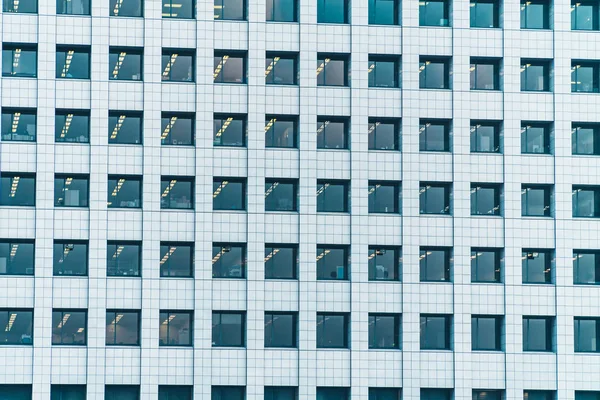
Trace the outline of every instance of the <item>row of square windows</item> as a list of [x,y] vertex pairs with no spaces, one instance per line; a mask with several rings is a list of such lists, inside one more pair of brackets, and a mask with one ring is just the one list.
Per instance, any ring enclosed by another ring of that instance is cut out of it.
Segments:
[[[552,0],[520,0],[520,28],[525,29],[551,29]],[[469,4],[470,8],[470,28],[501,28],[501,17],[503,6],[501,0],[471,0]],[[451,0],[419,1],[419,26],[451,27]],[[368,23],[374,25],[401,25],[401,0],[368,0]],[[582,2],[571,0],[571,29],[589,31],[599,30],[599,1]],[[335,0],[317,0],[317,23],[346,24],[350,22],[351,1]],[[266,0],[265,17],[267,22],[299,22],[298,0]],[[245,0],[214,0],[214,20],[233,20],[242,21],[247,20],[247,9],[249,5]],[[162,18],[194,19],[196,14],[196,5],[194,0],[163,0],[162,5]],[[110,16],[119,17],[143,17],[144,9],[143,0],[110,0],[109,9]],[[90,0],[56,0],[56,13],[64,15],[90,15]],[[38,0],[3,0],[3,13],[38,13]]]
[[[2,75],[6,77],[37,77],[37,44],[3,43],[3,57]],[[89,46],[58,45],[56,51],[56,79],[90,79],[90,65],[91,51]],[[143,81],[143,48],[127,47],[110,47],[109,52],[109,80]],[[195,82],[196,75],[195,49],[162,49],[162,81],[181,82]],[[452,56],[426,56],[419,57],[419,87],[423,89],[452,89]],[[317,53],[317,86],[350,86],[350,55],[341,53]],[[299,73],[299,53],[287,52],[267,52],[265,62],[265,84],[297,85]],[[368,86],[379,88],[401,88],[401,57],[397,55],[379,55],[371,54],[368,63]],[[213,79],[216,83],[243,84],[247,82],[247,53],[243,51],[215,51]],[[485,57],[470,59],[470,90],[502,90],[502,58]],[[521,59],[521,91],[551,91],[552,59]],[[599,93],[600,88],[600,60],[573,60],[571,71],[571,92]]]
[[[86,385],[51,384],[51,400],[86,400]],[[194,400],[193,386],[189,385],[158,385],[158,400]],[[106,385],[104,389],[105,393],[105,400],[140,400],[140,385]],[[211,386],[211,400],[246,400],[246,386]],[[0,390],[4,396],[2,400],[32,400],[32,385],[22,384],[0,384]],[[264,400],[299,400],[298,387],[292,386],[264,386]],[[351,400],[351,387],[316,387],[316,400]],[[368,387],[368,400],[402,400],[402,389],[395,387]],[[420,400],[451,400],[455,398],[452,388],[420,388]],[[472,389],[472,400],[505,400],[504,390],[498,389]],[[523,390],[523,400],[557,400],[556,391],[550,390]],[[600,400],[600,391],[575,391],[574,400]]]
[[[75,345],[85,346],[87,342],[87,309],[52,309],[52,345]],[[141,310],[106,310],[106,346],[140,346]],[[159,346],[193,346],[194,312],[185,310],[159,310]],[[264,347],[299,348],[298,312],[272,312],[264,311]],[[212,347],[246,347],[246,311],[212,311]],[[368,313],[368,345],[370,349],[402,349],[402,314],[386,313]],[[316,348],[350,348],[350,313],[316,312]],[[504,315],[471,315],[471,350],[476,351],[504,351]],[[0,345],[33,345],[34,309],[0,309],[0,325],[6,328],[0,332]],[[420,350],[453,350],[453,316],[449,314],[420,314]],[[556,323],[554,316],[522,316],[523,351],[546,352],[556,351],[555,335]],[[574,317],[574,352],[600,353],[600,317]]]
[[[142,275],[142,243],[138,241],[108,241],[106,257],[107,277],[138,277]],[[245,279],[247,274],[247,245],[243,243],[212,243],[212,277],[220,279]],[[53,246],[53,276],[88,276],[88,242],[79,240],[56,240]],[[34,240],[13,239],[0,241],[0,275],[33,275],[35,267],[35,244]],[[194,242],[160,242],[160,277],[193,278],[195,266]],[[298,280],[299,261],[297,244],[278,244],[266,243],[264,251],[264,279]],[[368,281],[401,282],[403,261],[401,246],[368,246]],[[350,245],[318,244],[316,250],[316,280],[350,280]],[[452,247],[421,246],[419,250],[419,272],[420,282],[452,282],[454,260]],[[553,284],[556,279],[555,274],[556,266],[554,250],[545,248],[521,250],[522,284]],[[475,247],[471,249],[471,283],[500,283],[504,281],[505,260],[503,248]],[[600,250],[587,250],[577,249],[572,251],[573,285],[600,285]]]

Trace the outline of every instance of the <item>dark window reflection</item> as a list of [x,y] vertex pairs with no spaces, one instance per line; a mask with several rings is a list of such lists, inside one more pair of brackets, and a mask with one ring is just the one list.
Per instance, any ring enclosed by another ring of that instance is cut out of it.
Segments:
[[51,395],[50,400],[86,400],[86,385],[62,384],[51,384]]
[[552,190],[550,186],[540,185],[522,185],[522,216],[530,216],[547,217],[551,216],[551,204]]
[[420,266],[420,282],[449,282],[451,279],[451,269],[452,251],[450,248],[436,247],[421,247],[420,250],[419,260]]
[[265,127],[265,147],[284,148],[297,148],[297,141],[296,134],[297,128],[296,117],[288,116],[278,116],[272,115],[270,116],[266,116]]
[[139,332],[140,332],[140,311],[124,310],[106,310],[106,346],[113,345],[139,346],[140,342]]
[[[73,79],[90,79],[90,51],[89,47],[71,46],[57,46],[56,53],[56,78]],[[67,1],[71,4],[71,0]]]
[[527,60],[523,59],[521,62],[521,91],[550,91],[550,65],[548,61],[532,60]]
[[265,211],[297,211],[297,181],[293,180],[279,179],[267,179],[265,182]]
[[349,324],[350,318],[349,314],[333,313],[317,313],[317,348],[348,348]]
[[211,386],[211,400],[245,400],[245,386]]
[[342,119],[331,117],[321,117],[323,116],[317,118],[317,149],[348,149],[348,129],[349,121],[346,119]]
[[161,145],[193,146],[195,141],[195,118],[194,114],[178,113],[162,113],[161,126]]
[[400,0],[369,0],[369,24],[384,25],[400,25]]
[[160,324],[159,329],[159,346],[192,346],[192,331],[193,315],[191,311],[161,311],[159,317]]
[[234,83],[241,84],[246,83],[246,59],[244,54],[238,53],[224,53],[215,51],[214,58],[214,73],[213,75],[215,83]]
[[574,250],[573,253],[573,284],[590,284],[595,285],[600,284],[600,253],[596,251]]
[[573,186],[572,188],[572,213],[573,217],[589,217],[596,218],[600,217],[600,186]]
[[213,183],[213,210],[246,210],[246,189],[245,180],[242,180],[234,178],[214,178]]
[[246,143],[247,128],[246,127],[246,115],[230,114],[215,114],[213,121],[213,135],[214,140],[213,142],[214,146],[244,147]]
[[399,59],[395,57],[377,56],[369,56],[368,81],[368,87],[391,88],[396,88],[400,87],[400,64]]
[[402,260],[401,249],[398,247],[370,246],[368,253],[369,280],[396,281],[399,281],[401,276],[401,268]]
[[420,57],[419,72],[419,87],[422,89],[450,89],[450,58]]
[[87,312],[84,310],[53,310],[52,315],[52,345],[86,345],[87,337]]
[[245,278],[246,272],[246,248],[244,244],[224,243],[213,243],[212,252],[212,264],[213,278]]
[[78,15],[90,15],[90,0],[57,0],[57,14]]
[[348,23],[348,2],[345,0],[317,0],[317,23]]
[[488,283],[501,283],[502,254],[502,251],[498,249],[480,248],[471,248],[471,282]]
[[279,347],[292,348],[297,346],[296,333],[297,329],[296,325],[297,321],[297,313],[269,312],[265,312],[264,330],[265,340],[265,347]]
[[349,183],[346,181],[331,181],[317,180],[317,212],[348,212],[349,206]]
[[162,17],[165,18],[190,19],[194,19],[195,9],[195,4],[194,0],[178,0],[174,1],[170,0],[163,0],[162,9]]
[[368,194],[368,205],[369,213],[400,213],[400,184],[395,182],[377,181],[369,181]]
[[194,209],[194,194],[195,190],[194,179],[193,177],[177,177],[174,176],[170,177],[161,177],[161,209]]
[[0,275],[34,275],[35,255],[35,246],[34,241],[13,239],[0,241]]
[[19,309],[0,309],[0,325],[5,328],[0,330],[0,345],[33,345],[33,310]]
[[90,116],[89,111],[81,110],[74,111],[72,110],[56,110],[55,119],[55,142],[76,143],[89,143],[90,129]]
[[138,112],[122,111],[109,111],[109,119],[108,144],[142,144],[142,113]]
[[400,120],[386,119],[370,118],[368,128],[368,146],[369,150],[400,150]]
[[31,174],[7,173],[2,173],[0,180],[0,205],[5,206],[35,206],[35,193],[36,189],[35,176]]
[[293,85],[297,84],[297,60],[296,55],[287,53],[267,53],[265,67],[265,78],[266,84],[272,84]]
[[4,43],[2,47],[2,76],[9,77],[37,77],[37,45],[29,45]]
[[421,182],[419,194],[420,202],[420,214],[451,214],[451,184],[441,183],[435,183]]
[[140,400],[140,385],[105,385],[105,400]]
[[143,68],[143,49],[139,48],[117,48],[111,47],[109,53],[109,80],[127,80],[140,81],[144,78],[142,74]]
[[498,60],[486,58],[472,58],[470,65],[470,90],[500,90],[500,64]]
[[453,396],[453,389],[426,389],[422,388],[420,391],[420,399],[425,400],[452,400]]
[[473,28],[495,28],[499,27],[499,7],[496,0],[471,0],[470,5],[470,26]]
[[587,1],[573,0],[571,3],[571,30],[599,30],[599,20],[600,16],[599,11],[599,5],[597,1]]
[[33,14],[37,13],[38,4],[37,0],[3,0],[3,12],[8,13],[33,13]]
[[296,0],[266,0],[266,21],[287,22],[297,22],[297,5]]
[[264,396],[265,394],[264,400],[297,400],[297,391],[298,393],[297,387],[289,386],[265,386],[264,391]]
[[246,8],[245,0],[214,0],[214,20],[245,20],[245,6]]
[[523,249],[522,252],[522,283],[539,284],[551,284],[553,280],[553,265],[555,261],[553,252],[551,250]]
[[333,246],[319,245],[317,248],[317,255],[316,259],[317,265],[317,280],[348,280],[349,272],[349,250],[347,246]]
[[166,243],[161,241],[160,250],[160,275],[163,277],[193,277],[194,259],[194,246],[192,243],[176,242]]
[[473,315],[471,319],[472,345],[472,350],[477,351],[501,351],[502,349],[501,343],[502,333],[502,317],[498,316],[491,316]]
[[440,315],[422,314],[420,317],[420,348],[427,350],[447,350],[451,349],[450,337],[451,333],[452,317],[448,315]]
[[86,175],[55,175],[54,184],[54,203],[55,207],[88,207],[89,183],[89,177]]
[[[383,388],[369,387],[369,400],[401,400],[401,388]],[[422,397],[421,398],[423,400],[427,400]]]
[[36,142],[37,122],[36,109],[18,109],[2,108],[1,126],[2,134],[2,141],[31,142]]
[[523,351],[549,352],[553,351],[553,329],[554,321],[553,317],[541,317],[523,316]]
[[342,55],[338,55],[318,54],[317,59],[317,68],[316,72],[317,76],[317,86],[348,86],[348,58]]
[[245,347],[245,312],[237,312],[213,311],[212,316],[212,347]]
[[369,314],[368,320],[369,332],[369,349],[400,349],[400,326],[401,324],[399,315],[395,314]]
[[600,64],[593,62],[589,62],[573,61],[571,69],[571,82],[572,92],[576,92],[597,93],[599,90],[600,82]]
[[[574,317],[574,336],[575,352],[600,352],[600,319],[596,318],[590,318]],[[589,396],[593,399],[598,397],[596,396]]]
[[521,152],[524,154],[550,154],[550,137],[551,125],[547,123],[538,123],[522,122],[521,131]]
[[107,208],[140,208],[142,205],[142,178],[133,176],[121,176],[109,175],[108,179]]
[[111,16],[122,17],[143,17],[143,0],[110,0],[109,9]]
[[550,25],[550,5],[549,0],[521,0],[520,10],[521,8],[521,29],[549,29]]
[[107,276],[140,276],[141,266],[141,244],[138,242],[125,242],[109,241],[107,244]]
[[193,386],[183,385],[159,385],[158,390],[158,400],[193,400]]
[[483,184],[473,183],[471,186],[471,215],[483,215],[488,216],[497,215],[501,215],[501,185],[495,184]]
[[474,153],[500,153],[500,123],[491,121],[471,121],[470,130],[470,150]]
[[265,279],[296,279],[297,275],[298,253],[298,245],[287,245],[265,244],[265,256],[264,260],[265,264]]
[[88,245],[86,242],[76,241],[55,241],[53,251],[53,264],[54,276],[86,276],[88,271]]
[[600,155],[600,125],[594,124],[573,123],[572,128],[572,155]]
[[162,56],[162,81],[183,82],[195,82],[195,52],[191,50],[172,49],[168,50],[163,49]]
[[419,25],[422,26],[443,26],[441,27],[449,26],[449,1],[443,0],[428,0],[419,2]]
[[432,151],[445,152],[450,151],[450,122],[445,120],[428,120],[420,119],[419,138],[419,151]]

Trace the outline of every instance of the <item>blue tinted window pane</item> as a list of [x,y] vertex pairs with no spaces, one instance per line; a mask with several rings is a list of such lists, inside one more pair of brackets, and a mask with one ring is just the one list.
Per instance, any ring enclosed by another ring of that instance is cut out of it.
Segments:
[[79,242],[73,242],[69,243],[65,242],[54,242],[54,253],[53,257],[54,273],[55,276],[66,275],[70,276],[74,275],[83,276],[87,275],[88,257],[88,247],[87,243]]
[[180,242],[179,243],[175,242],[167,243],[162,242],[160,246],[160,272],[161,276],[182,277],[190,277],[193,275],[194,257],[194,248],[193,244]]
[[2,174],[0,181],[0,205],[5,206],[35,206],[35,192],[36,186],[35,181],[35,177],[30,175],[16,174]]
[[194,18],[195,4],[195,0],[178,0],[174,1],[170,0],[163,0],[162,17],[166,18],[190,19]]
[[345,314],[333,314],[317,313],[317,348],[347,348],[348,344],[348,316]]
[[420,26],[449,26],[448,5],[446,1],[442,0],[427,0],[423,1],[419,1],[419,18]]
[[139,400],[140,396],[139,394],[140,390],[139,386],[135,385],[105,385],[105,400]]
[[34,249],[35,245],[33,241],[10,240],[0,242],[0,275],[33,275],[34,271]]
[[80,15],[90,15],[90,7],[89,0],[57,0],[57,14]]
[[[33,312],[29,310],[12,309],[14,310],[0,309],[0,325],[4,326],[5,329],[0,330],[0,345],[32,345],[33,341]],[[11,328],[6,331],[6,327],[10,324]]]
[[214,20],[245,20],[245,4],[244,0],[214,0]]
[[3,12],[10,13],[37,13],[38,4],[36,0],[26,0],[22,1],[18,0],[3,0]]
[[213,210],[245,210],[246,206],[246,195],[245,184],[244,182],[228,180],[227,177],[213,180]]
[[289,22],[296,22],[296,4],[295,0],[267,0],[266,5],[266,21]]
[[445,316],[427,315],[422,315],[420,318],[420,349],[439,350],[450,349],[450,317]]
[[212,317],[212,343],[213,347],[241,347],[245,346],[245,317],[244,313],[224,312],[213,312]]
[[162,124],[161,145],[167,145],[190,146],[194,144],[195,134],[195,126],[194,119],[196,117],[192,114],[172,114],[162,113]]
[[192,342],[192,312],[179,311],[169,312],[161,311],[159,317],[160,322],[159,331],[159,346],[191,346]]
[[75,310],[52,311],[52,345],[85,345],[87,340],[87,314],[85,311]]
[[317,280],[344,280],[348,279],[348,253],[347,248],[323,247],[317,247]]
[[51,400],[86,400],[86,385],[54,385],[54,383],[51,387]]
[[181,82],[195,82],[195,55],[189,51],[175,50],[171,50],[169,51],[163,51],[162,60],[162,81]]
[[369,0],[369,24],[388,25],[397,25],[399,20],[397,0]]
[[494,28],[498,27],[498,17],[497,12],[498,5],[493,1],[479,1],[475,0],[470,2],[470,26],[478,28]]
[[109,144],[142,144],[142,115],[138,113],[112,111],[114,112],[109,112],[109,123],[108,140]]
[[131,242],[107,242],[107,276],[140,276],[141,245],[139,243]]
[[317,0],[317,23],[347,23],[347,0]]
[[107,204],[108,208],[140,208],[142,204],[141,190],[142,184],[142,180],[138,177],[116,176],[109,176],[108,183]]
[[141,17],[143,14],[143,4],[142,0],[110,0],[109,10],[111,16],[126,17]]
[[552,282],[552,265],[554,262],[552,253],[547,251],[529,250],[523,249],[522,255],[523,283],[527,283],[548,284]]
[[2,141],[29,142],[36,142],[37,120],[36,111],[29,109],[2,109],[2,116],[1,128],[2,132]]
[[142,81],[142,64],[143,58],[141,49],[122,48],[122,49],[111,48],[109,56],[109,80],[125,80]]
[[337,181],[317,181],[317,212],[348,212],[348,187],[346,183]]
[[89,112],[78,112],[62,110],[57,110],[55,117],[55,142],[76,143],[89,143],[90,119]]
[[549,4],[544,0],[536,0],[532,1],[528,0],[521,0],[521,29],[549,29]]

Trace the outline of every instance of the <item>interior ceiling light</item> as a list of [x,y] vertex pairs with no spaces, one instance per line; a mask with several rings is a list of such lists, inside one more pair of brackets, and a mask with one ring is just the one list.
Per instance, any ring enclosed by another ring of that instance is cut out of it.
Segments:
[[71,64],[74,53],[74,50],[69,50],[67,53],[64,66],[63,67],[61,74],[61,77],[64,78],[66,77]]
[[119,55],[117,62],[114,67],[112,74],[113,75],[113,79],[115,79],[117,78],[121,67],[127,54],[126,52],[121,52]]
[[111,134],[110,138],[114,140],[117,136],[123,124],[125,119],[126,119],[126,115],[120,115],[116,125],[115,126]]
[[60,137],[63,138],[65,137],[69,130],[74,114],[67,114],[66,118],[65,119],[65,123],[61,131],[61,133]]
[[115,259],[119,257],[125,246],[119,245],[116,250],[112,257],[112,259]]
[[123,0],[117,0],[114,7],[113,12],[114,16],[118,16],[120,9],[122,5]]
[[11,186],[10,197],[15,197],[18,186],[20,181],[20,177],[18,176],[14,176],[12,181]]
[[162,194],[162,197],[167,197],[169,193],[172,189],[178,180],[174,179],[170,181],[169,185],[167,185],[167,186]]
[[272,192],[279,184],[279,182],[274,182],[267,190],[265,193],[265,198],[269,196]]
[[316,257],[316,260],[317,262],[323,258],[331,252],[331,250],[327,249],[326,249]]
[[117,314],[115,318],[111,323],[111,325],[113,325],[118,324],[120,320],[121,320],[124,315],[122,314]]
[[265,133],[268,132],[276,121],[276,118],[273,118],[266,124],[265,129]]
[[223,55],[217,66],[214,71],[214,79],[216,79],[220,73],[225,64],[229,58],[229,56],[227,55]]
[[264,262],[266,262],[270,259],[280,251],[280,249],[273,249],[266,257],[265,255]]
[[221,137],[224,132],[228,127],[232,121],[233,119],[233,117],[228,117],[216,134],[216,137]]
[[176,247],[172,246],[169,249],[162,258],[160,262],[160,265],[162,265],[166,263],[166,262],[172,254],[176,251]]
[[[18,48],[14,50],[13,61],[13,69],[12,74],[16,74],[16,70],[19,66],[20,58],[22,49]],[[15,12],[17,12],[18,5],[18,1],[16,1],[16,5]]]
[[319,65],[316,71],[317,76],[322,72],[327,64],[331,61],[330,58],[325,58],[323,62]]
[[11,261],[16,255],[19,245],[20,244],[13,243],[11,247],[10,256]]
[[161,136],[162,141],[163,140],[167,138],[169,134],[176,122],[177,118],[178,117],[175,116],[171,117],[169,123],[168,122]]
[[124,184],[125,180],[126,179],[122,178],[120,179],[119,179],[113,190],[112,194],[110,195],[115,196],[117,196],[118,192],[120,191],[123,184]]
[[170,56],[170,59],[167,64],[164,71],[163,72],[163,77],[169,77],[170,71],[176,60],[179,54],[175,53]]
[[213,194],[213,198],[216,198],[221,192],[228,183],[228,181],[222,181],[221,183],[214,192]]
[[15,112],[13,115],[12,122],[11,131],[13,134],[17,132],[18,127],[20,119],[21,113],[19,112]]
[[17,13],[18,12],[19,4],[19,0],[13,0],[13,12]]
[[330,185],[329,183],[326,183],[318,189],[316,195],[317,193],[317,197],[318,196],[324,192]]
[[57,328],[63,328],[70,316],[70,315],[71,314],[67,313],[65,314],[64,314],[63,318],[59,324],[58,324]]
[[317,135],[320,135],[330,123],[330,121],[324,121],[319,127],[317,130]]
[[382,123],[380,122],[374,122],[376,123],[369,124],[368,134],[370,135],[371,134],[375,131],[376,127],[380,125]]
[[270,64],[267,67],[265,71],[265,78],[270,73],[276,64],[280,59],[280,57],[274,57]]
[[17,315],[16,313],[11,313],[9,320],[5,328],[5,332],[9,332],[11,330],[14,323],[16,319]]
[[161,324],[166,325],[173,320],[176,316],[176,314],[172,314],[166,319],[165,320],[165,321]]

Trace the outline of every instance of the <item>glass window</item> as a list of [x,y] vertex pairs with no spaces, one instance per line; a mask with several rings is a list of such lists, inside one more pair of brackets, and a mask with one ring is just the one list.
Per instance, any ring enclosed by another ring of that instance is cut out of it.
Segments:
[[471,183],[471,215],[494,216],[501,215],[501,208],[502,184],[489,184]]
[[580,391],[576,390],[575,393],[575,400],[599,400],[600,398],[600,391]]
[[368,320],[369,328],[369,349],[400,349],[401,319],[400,314],[369,314]]
[[401,186],[399,182],[383,181],[369,181],[368,192],[368,209],[369,213],[400,213],[401,205]]
[[347,118],[331,117],[317,116],[317,149],[348,149],[348,128],[349,122]]
[[346,181],[331,181],[317,180],[317,212],[348,212],[349,206],[349,183]]
[[74,143],[89,143],[90,131],[90,114],[89,110],[58,110],[57,108],[55,116],[55,142]]
[[265,347],[276,347],[293,348],[297,347],[297,313],[275,312],[265,312],[264,330],[265,340]]
[[143,78],[143,48],[121,48],[111,47],[109,50],[109,80],[118,80],[141,81]]
[[55,384],[51,384],[51,395],[50,400],[86,400],[86,385],[71,385]]
[[383,56],[369,55],[368,82],[368,87],[389,88],[400,88],[400,58],[393,56]]
[[502,249],[484,248],[471,248],[471,282],[476,283],[501,283],[501,273],[503,260]]
[[160,273],[161,277],[193,277],[194,261],[194,243],[178,242],[161,242],[160,247]]
[[425,151],[446,152],[450,151],[450,121],[446,120],[438,120],[420,119],[419,136],[419,151]]
[[[470,90],[500,90],[500,61],[496,59],[486,58],[471,58],[470,65]],[[478,4],[482,4],[480,1]]]
[[265,211],[297,211],[297,180],[281,179],[265,179]]
[[8,240],[0,240],[0,275],[34,275],[35,255],[35,244],[33,240],[8,239]]
[[31,174],[7,173],[2,173],[0,176],[0,206],[35,206],[35,193],[36,189],[35,176]]
[[213,311],[212,316],[212,347],[245,347],[245,312],[237,312]]
[[471,315],[472,351],[502,351],[502,346],[501,340],[502,336],[502,324],[503,320],[501,316]]
[[548,185],[522,185],[522,216],[551,217],[552,187]]
[[183,385],[159,385],[158,390],[158,400],[193,400],[193,386]]
[[421,182],[420,185],[419,197],[420,201],[420,214],[442,214],[449,215],[451,212],[450,208],[451,198],[451,184],[443,183],[437,183]]
[[3,400],[32,400],[32,384],[0,384],[0,392],[3,397]]
[[446,315],[420,314],[420,348],[423,350],[451,350],[451,334],[452,316]]
[[37,118],[35,109],[18,109],[2,108],[1,123],[2,137],[2,141],[29,142],[35,142],[37,128],[36,124]]
[[600,125],[596,124],[580,123],[572,123],[572,155],[600,155]]
[[57,9],[56,14],[80,15],[90,15],[90,0],[57,0]]
[[178,0],[174,1],[170,0],[163,0],[162,14],[162,18],[192,19],[194,18],[195,6],[195,2],[192,0]]
[[[600,319],[596,318],[592,318],[574,317],[574,336],[575,352],[600,352]],[[600,397],[599,393],[596,392],[594,398],[597,399]]]
[[429,0],[425,1],[419,1],[419,26],[438,26],[445,27],[450,25],[449,20],[450,11],[449,10],[450,7],[449,0]]
[[89,177],[86,175],[60,175],[56,174],[54,181],[54,203],[55,207],[88,207],[89,183]]
[[571,86],[572,92],[577,92],[596,93],[599,91],[600,71],[600,66],[597,62],[572,61],[571,74]]
[[401,400],[401,389],[397,388],[378,388],[371,387],[369,390],[369,400]]
[[246,266],[246,247],[244,244],[226,243],[213,243],[212,250],[213,257],[212,260],[212,264],[213,278],[245,278]]
[[161,145],[193,146],[195,142],[195,114],[163,112],[161,121],[162,125]]
[[317,23],[332,23],[343,24],[348,23],[348,1],[344,0],[317,0]]
[[267,115],[265,123],[265,147],[270,148],[297,148],[297,117],[291,116],[287,116]]
[[523,393],[523,399],[526,400],[554,400],[555,398],[555,391],[543,390],[524,390]]
[[[7,77],[28,77],[33,78],[37,77],[37,44],[21,44],[3,43],[2,50],[2,76]],[[14,0],[18,5],[19,1]],[[5,3],[10,0],[4,0]],[[24,2],[26,5],[27,1]]]
[[297,5],[296,0],[267,0],[266,5],[266,21],[273,22],[297,22]]
[[521,91],[550,91],[550,64],[548,61],[536,59],[537,60],[531,60],[521,59]]
[[105,385],[105,400],[140,400],[140,389],[139,385]]
[[523,351],[549,352],[553,351],[553,333],[554,317],[523,316]]
[[316,72],[317,76],[317,86],[348,86],[348,77],[349,73],[348,64],[348,56],[338,54],[336,55],[319,53],[317,56],[317,68]]
[[317,394],[316,400],[350,400],[350,389],[345,387],[317,387],[316,395]]
[[317,265],[317,280],[348,280],[349,258],[349,250],[348,246],[337,246],[317,245],[317,255],[316,259]]
[[420,267],[420,282],[449,282],[451,279],[451,274],[452,252],[451,248],[437,247],[421,247],[419,259]]
[[475,388],[472,392],[472,400],[503,400],[504,396],[503,395],[503,390],[491,390],[487,389],[483,390],[475,390]]
[[264,400],[297,400],[298,396],[296,387],[276,386],[265,386],[264,391]]
[[109,137],[108,144],[142,144],[142,126],[143,116],[141,112],[121,111],[109,111]]
[[297,279],[298,249],[298,245],[289,245],[265,244],[265,279]]
[[342,313],[317,313],[317,348],[348,348],[349,324],[350,314]]
[[499,6],[496,0],[471,0],[470,5],[470,27],[475,28],[499,28]]
[[470,149],[472,153],[500,153],[500,137],[501,123],[493,121],[479,121],[471,120],[470,127]]
[[[173,49],[163,49],[162,54],[162,81],[181,82],[195,82],[195,54],[194,50]],[[171,15],[178,15],[180,8],[178,8],[176,13]],[[185,0],[183,3],[189,2],[191,5],[191,0]],[[171,3],[171,0],[163,0],[169,3]],[[179,2],[183,0],[175,0]],[[174,18],[180,18],[179,16]]]
[[589,250],[573,250],[573,284],[590,284],[595,285],[600,284],[600,252]]
[[133,310],[106,310],[106,346],[114,345],[135,346],[139,346],[140,342],[140,312]]
[[211,400],[245,400],[245,387],[241,386],[211,386]]
[[599,3],[595,0],[588,1],[574,0],[571,3],[571,30],[599,30]]
[[52,312],[52,345],[86,345],[87,333],[87,312],[84,310],[57,310],[55,308]]
[[86,276],[88,271],[88,246],[87,242],[79,241],[55,241],[53,249],[53,264],[54,276]]
[[[56,78],[73,79],[90,79],[90,48],[81,46],[57,46],[56,51]],[[56,0],[60,2],[64,2],[67,5],[80,2],[86,2],[89,0]],[[89,16],[89,4],[87,14]]]
[[193,177],[167,176],[163,176],[161,179],[161,209],[194,209],[194,195],[195,189]]
[[400,120],[395,119],[375,118],[369,118],[368,129],[368,146],[369,150],[400,150]]
[[159,317],[160,321],[159,334],[159,346],[192,346],[192,333],[193,315],[191,311],[167,311],[161,310]]
[[108,183],[107,204],[108,208],[141,208],[142,204],[142,178],[133,176],[122,176],[108,175]]
[[214,20],[245,20],[245,10],[246,6],[244,0],[214,0]]
[[369,24],[380,25],[400,25],[400,0],[369,0]]
[[0,325],[6,328],[0,330],[0,345],[33,345],[33,310],[21,309],[0,309]]
[[140,242],[116,241],[107,241],[107,276],[141,276],[141,253],[142,247]]
[[589,217],[596,218],[600,217],[600,186],[585,186],[573,185],[572,190],[572,206],[573,210],[572,213],[573,217]]
[[110,0],[110,15],[118,17],[143,17],[143,4],[142,0]]
[[552,284],[554,257],[553,251],[549,250],[527,249],[522,249],[522,271],[523,277],[522,281],[525,285],[527,283],[534,284]]
[[237,52],[223,52],[215,51],[214,56],[214,73],[213,75],[215,83],[233,83],[242,84],[246,83],[246,59],[245,54]]
[[419,87],[422,89],[450,89],[450,58],[439,58],[427,56],[420,57],[419,76]]
[[549,0],[521,0],[521,29],[550,29],[550,4]]
[[295,85],[297,84],[297,55],[288,53],[266,53],[265,76],[266,84]]
[[215,114],[213,120],[214,146],[220,146],[243,147],[246,145],[246,138],[247,134],[246,119],[246,115],[224,114]]
[[27,0],[23,1],[17,0],[3,0],[3,12],[8,13],[30,13],[34,14],[37,13],[38,4],[36,0]]
[[234,178],[213,178],[213,210],[246,210],[246,189],[245,180],[242,180]]
[[369,268],[369,280],[374,281],[400,281],[401,277],[402,255],[400,247],[369,246],[368,264]]
[[550,140],[551,124],[547,123],[531,122],[521,122],[521,154],[550,154]]

